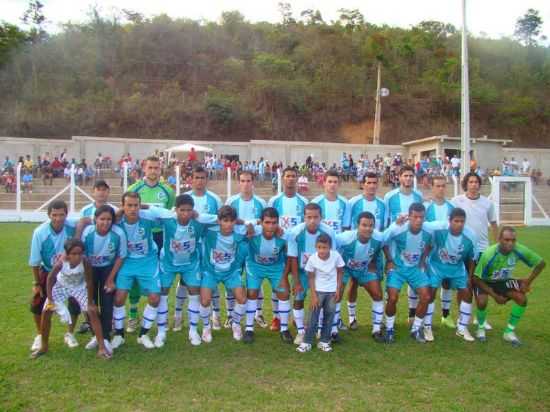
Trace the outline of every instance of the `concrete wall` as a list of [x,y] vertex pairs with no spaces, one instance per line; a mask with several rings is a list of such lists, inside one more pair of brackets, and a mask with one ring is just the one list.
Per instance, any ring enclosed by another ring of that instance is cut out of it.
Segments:
[[[310,154],[314,154],[314,159],[330,165],[339,162],[342,152],[351,153],[354,159],[358,159],[361,153],[366,153],[370,159],[380,155],[401,153],[406,159],[423,151],[437,149],[442,153],[444,148],[459,149],[459,142],[450,140],[420,143],[409,148],[399,145],[370,145],[310,142],[289,142],[252,140],[244,142],[203,141],[191,142],[212,148],[214,153],[239,155],[240,160],[257,160],[262,157],[269,161],[282,161],[286,164],[302,163]],[[0,160],[7,156],[14,160],[29,153],[35,161],[37,156],[48,151],[52,157],[58,155],[66,148],[70,158],[94,160],[99,152],[112,157],[116,162],[123,153],[130,152],[135,159],[142,159],[157,149],[162,150],[181,143],[181,140],[155,140],[127,139],[111,137],[74,136],[70,139],[51,139],[0,137]],[[550,149],[511,148],[502,146],[494,142],[485,142],[477,138],[472,144],[476,159],[484,167],[498,167],[504,157],[514,157],[519,161],[525,157],[529,159],[533,168],[541,169],[545,176],[550,176]]]

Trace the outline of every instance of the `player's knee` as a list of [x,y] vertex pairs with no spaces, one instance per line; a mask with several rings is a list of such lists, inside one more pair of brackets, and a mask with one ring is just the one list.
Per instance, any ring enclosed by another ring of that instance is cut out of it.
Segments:
[[256,289],[248,289],[247,293],[248,299],[250,299],[254,300],[258,298],[258,290]]
[[159,305],[160,299],[160,295],[156,294],[150,294],[148,297],[148,301],[151,306],[156,307]]
[[419,301],[419,303],[428,303],[432,301],[432,297],[430,293],[426,290],[425,289],[423,290],[419,290],[417,294]]

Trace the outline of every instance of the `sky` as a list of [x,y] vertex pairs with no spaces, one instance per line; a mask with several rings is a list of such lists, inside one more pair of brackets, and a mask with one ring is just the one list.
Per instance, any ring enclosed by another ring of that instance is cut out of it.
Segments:
[[[172,17],[182,17],[218,21],[222,11],[239,10],[249,22],[262,21],[277,22],[281,20],[278,10],[278,0],[203,0],[199,1],[179,0],[42,0],[44,13],[49,22],[47,29],[51,32],[58,31],[59,23],[70,21],[76,23],[84,21],[91,5],[97,5],[103,13],[109,14],[125,8],[151,16],[165,13]],[[424,20],[435,20],[454,24],[457,28],[461,27],[461,0],[314,0],[285,0],[291,4],[295,19],[299,17],[300,11],[311,8],[320,10],[325,21],[337,20],[339,8],[359,9],[370,23],[385,24],[407,28]],[[530,8],[538,9],[544,22],[542,33],[550,39],[550,0],[468,0],[468,30],[476,35],[484,33],[491,37],[512,36],[517,18],[521,16]],[[0,20],[18,24],[28,4],[28,0],[0,0]]]

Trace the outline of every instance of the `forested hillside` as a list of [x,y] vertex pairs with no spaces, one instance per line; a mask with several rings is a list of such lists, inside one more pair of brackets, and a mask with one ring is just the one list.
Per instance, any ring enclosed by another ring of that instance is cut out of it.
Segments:
[[[452,26],[437,22],[424,22],[409,29],[373,25],[356,10],[341,10],[340,21],[326,23],[318,11],[305,10],[298,21],[294,19],[288,5],[281,5],[281,23],[250,23],[238,11],[224,12],[218,23],[174,18],[165,15],[149,18],[128,11],[115,19],[93,12],[86,24],[65,24],[59,33],[52,35],[36,31],[30,34],[4,23],[0,34],[16,43],[15,47],[0,43],[0,133],[8,136],[61,137],[77,135],[218,140],[270,139],[368,142],[372,136],[377,61],[382,61],[383,86],[390,89],[390,96],[383,98],[381,143],[395,143],[436,134],[460,135],[460,33]],[[550,49],[536,44],[526,45],[510,38],[496,39],[470,37],[470,61],[472,136],[487,135],[494,138],[512,138],[515,145],[550,146]]]

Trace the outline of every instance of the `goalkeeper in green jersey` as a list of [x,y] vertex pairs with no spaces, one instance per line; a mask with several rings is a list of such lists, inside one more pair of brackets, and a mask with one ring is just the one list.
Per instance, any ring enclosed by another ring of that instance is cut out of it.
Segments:
[[[173,208],[175,203],[175,194],[172,188],[165,184],[160,182],[161,172],[160,160],[154,156],[150,156],[145,160],[144,169],[144,178],[131,185],[127,191],[139,193],[142,204],[164,208],[169,210]],[[137,283],[135,283],[129,293],[130,308],[127,329],[127,333],[132,333],[136,330],[138,323],[138,305],[141,293]],[[153,238],[158,248],[159,254],[163,246],[163,238],[162,229],[159,227],[153,230]]]
[[[516,242],[516,230],[511,227],[503,227],[500,232],[498,243],[485,250],[475,270],[473,282],[478,299],[478,308],[477,313],[478,325],[477,338],[481,341],[486,341],[485,326],[487,311],[488,296],[492,296],[498,304],[506,304],[509,300],[513,301],[512,311],[503,335],[504,340],[518,347],[521,343],[515,333],[515,329],[525,311],[527,304],[527,294],[530,290],[533,281],[545,267],[545,262],[540,256],[525,246]],[[516,279],[512,277],[517,262],[522,262],[532,270],[528,278]]]

